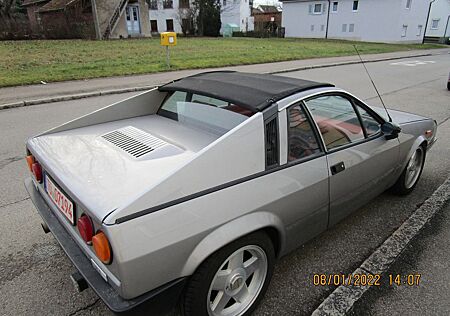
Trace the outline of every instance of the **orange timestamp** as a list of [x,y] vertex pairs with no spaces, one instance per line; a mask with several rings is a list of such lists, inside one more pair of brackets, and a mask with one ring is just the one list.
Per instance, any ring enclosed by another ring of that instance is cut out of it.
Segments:
[[371,274],[366,274],[314,274],[313,277],[313,286],[338,286],[342,285],[353,286],[380,286],[386,282],[390,286],[396,285],[399,286],[403,285],[414,286],[418,286],[420,283],[421,274],[406,274],[408,275],[393,274],[385,275],[383,276],[379,274]]

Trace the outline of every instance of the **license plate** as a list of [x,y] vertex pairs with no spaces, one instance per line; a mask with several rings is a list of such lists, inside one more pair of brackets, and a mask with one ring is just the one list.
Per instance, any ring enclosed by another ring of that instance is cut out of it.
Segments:
[[72,201],[62,192],[46,174],[45,176],[45,188],[50,198],[54,203],[62,214],[74,225],[74,206]]

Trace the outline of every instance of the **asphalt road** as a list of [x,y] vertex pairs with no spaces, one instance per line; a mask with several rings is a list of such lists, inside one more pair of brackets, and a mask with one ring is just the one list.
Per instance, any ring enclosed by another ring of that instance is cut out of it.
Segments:
[[[422,178],[413,194],[405,198],[384,194],[323,234],[284,258],[277,264],[270,288],[256,315],[297,315],[310,314],[335,287],[315,287],[312,282],[314,273],[351,273],[366,258],[444,181],[450,171],[450,92],[446,90],[446,82],[450,66],[450,54],[416,59],[423,62],[413,66],[410,59],[403,60],[409,65],[390,62],[371,63],[367,65],[388,107],[432,117],[439,122],[439,140],[429,152]],[[128,94],[41,105],[0,111],[0,216],[0,315],[111,315],[106,308],[89,289],[80,294],[75,291],[69,278],[74,269],[50,234],[45,235],[40,227],[40,219],[27,195],[23,186],[23,180],[28,174],[24,158],[24,143],[29,136],[128,96]],[[378,105],[379,101],[361,64],[288,73],[284,75],[334,83],[374,105]],[[420,273],[427,275],[426,265]]]

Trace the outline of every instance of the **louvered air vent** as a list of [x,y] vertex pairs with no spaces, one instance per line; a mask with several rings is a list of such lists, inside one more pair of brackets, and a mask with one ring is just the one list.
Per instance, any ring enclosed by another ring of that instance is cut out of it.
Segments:
[[149,153],[156,149],[169,144],[164,141],[144,131],[131,126],[129,126],[108,133],[101,136],[103,138],[129,154],[137,158]]
[[266,146],[265,144],[266,152],[266,166],[269,168],[278,165],[278,155],[279,157],[278,148],[278,135],[277,120],[277,116],[266,123],[265,134],[265,138]]

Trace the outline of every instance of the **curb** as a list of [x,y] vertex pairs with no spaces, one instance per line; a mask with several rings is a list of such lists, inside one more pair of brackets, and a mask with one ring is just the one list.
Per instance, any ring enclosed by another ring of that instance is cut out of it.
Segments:
[[[376,274],[380,275],[386,272],[391,265],[401,254],[406,247],[421,231],[424,226],[433,218],[436,213],[442,209],[450,198],[450,177],[448,177],[444,183],[395,231],[391,236],[362,263],[360,267],[355,270],[351,275],[359,275]],[[339,315],[344,315],[351,310],[354,305],[370,287],[370,285],[361,286],[347,285],[340,285],[326,298],[312,314],[312,316]]]
[[[35,105],[80,99],[85,98],[124,93],[148,90],[157,86],[153,85],[151,86],[144,86],[119,89],[114,89],[102,91],[83,93],[70,95],[66,95],[32,100],[28,100],[0,105],[0,110]],[[263,72],[263,74],[278,74],[313,69],[324,68],[357,64],[362,63],[359,61],[348,61],[326,64],[322,64],[285,69],[269,72]],[[433,56],[433,53],[427,53],[425,54],[421,54],[397,57],[375,58],[377,59],[364,60],[364,63],[369,63],[402,59],[420,57]]]
[[[275,74],[291,72],[298,71],[313,69],[333,67],[338,66],[358,64],[361,64],[361,61],[357,60],[358,61],[347,61],[335,63],[325,64],[320,65],[304,66],[302,67],[285,69],[277,71],[271,72],[265,72],[268,74]],[[370,63],[384,61],[396,60],[401,59],[421,57],[432,56],[435,54],[431,53],[425,53],[427,54],[422,54],[414,55],[399,57],[391,57],[381,58],[366,60],[363,59],[364,63]]]

